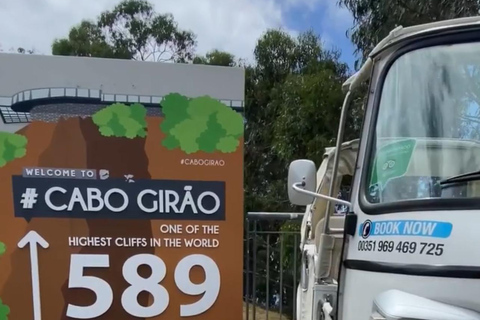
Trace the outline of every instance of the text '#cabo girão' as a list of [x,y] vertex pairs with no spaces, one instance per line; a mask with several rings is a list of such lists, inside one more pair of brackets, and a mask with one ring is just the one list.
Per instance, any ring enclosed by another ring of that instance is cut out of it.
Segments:
[[35,179],[16,176],[12,178],[14,194],[15,215],[28,219],[34,217],[107,218],[126,218],[167,219],[172,215],[172,219],[215,220],[225,220],[225,183],[213,181],[142,180],[137,180],[133,183],[127,183],[122,179],[96,180],[60,179]]

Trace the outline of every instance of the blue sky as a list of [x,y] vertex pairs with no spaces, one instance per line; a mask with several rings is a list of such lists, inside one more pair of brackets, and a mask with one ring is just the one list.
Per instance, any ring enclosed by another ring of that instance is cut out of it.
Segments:
[[325,0],[321,1],[312,1],[312,5],[302,5],[292,6],[284,12],[286,27],[297,31],[304,31],[312,28],[323,40],[328,48],[335,47],[341,51],[341,59],[348,64],[351,70],[354,71],[354,63],[356,58],[354,54],[354,46],[346,35],[346,31],[353,25],[353,19],[347,10],[339,7],[335,4],[336,0]]
[[[348,63],[353,71],[353,47],[345,33],[352,26],[352,18],[349,11],[336,5],[337,0],[149,0],[159,13],[172,13],[180,28],[195,31],[198,40],[197,53],[202,55],[213,49],[225,50],[248,60],[253,59],[253,50],[259,37],[268,29],[281,27],[292,34],[307,30],[311,28],[319,34],[330,49],[333,45],[342,51],[342,60]],[[71,27],[79,23],[84,19],[95,19],[102,11],[111,9],[122,0],[1,0],[0,5],[0,48],[6,50],[19,47],[32,48],[41,54],[51,54],[51,43],[57,38],[66,37]],[[18,23],[18,16],[22,16],[22,23]]]

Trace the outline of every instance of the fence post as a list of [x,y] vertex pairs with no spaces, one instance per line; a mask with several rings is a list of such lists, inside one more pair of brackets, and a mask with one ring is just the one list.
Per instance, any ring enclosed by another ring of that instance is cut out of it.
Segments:
[[[294,319],[296,312],[296,299],[298,255],[299,246],[298,245],[301,222],[304,213],[281,213],[251,212],[247,214],[246,224],[245,255],[244,259],[245,289],[245,320],[267,320],[274,317],[273,313],[278,313],[279,319]],[[295,222],[299,227],[295,230],[283,231],[278,228],[287,222]],[[259,261],[258,252],[266,254],[264,265],[263,258]],[[284,309],[284,299],[291,308],[292,309]],[[271,284],[275,290],[270,290]],[[276,303],[271,304],[273,298]],[[288,260],[285,259],[288,251]],[[289,265],[284,266],[287,260]],[[261,267],[257,266],[260,261]],[[289,301],[291,297],[294,301]],[[288,277],[283,276],[287,273]],[[252,309],[252,315],[249,314]],[[289,317],[292,312],[292,318]]]
[[245,222],[246,226],[246,238],[244,242],[245,242],[246,251],[245,274],[244,272],[246,291],[245,298],[246,320],[249,320],[249,315],[250,293],[250,225],[248,217],[247,218]]
[[253,279],[252,278],[253,296],[253,307],[252,305],[253,313],[253,320],[256,320],[256,305],[257,301],[256,297],[256,293],[257,287],[256,289],[257,268],[257,258],[256,260],[257,252],[257,222],[256,220],[252,223],[254,223],[253,236],[254,234],[253,241],[253,269],[252,273]]

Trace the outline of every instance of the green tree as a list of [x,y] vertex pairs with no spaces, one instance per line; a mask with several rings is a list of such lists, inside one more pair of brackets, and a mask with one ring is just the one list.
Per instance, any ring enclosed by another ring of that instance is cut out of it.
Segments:
[[196,56],[193,60],[193,64],[200,64],[220,66],[233,67],[239,65],[234,55],[224,51],[213,50],[208,52],[205,56]]
[[114,45],[107,43],[106,36],[95,22],[89,21],[82,21],[79,25],[72,28],[69,33],[68,38],[60,39],[55,39],[52,46],[52,54],[57,55],[73,56],[92,57],[116,58],[123,59],[130,59],[131,57],[130,53],[122,47],[115,47]]
[[227,153],[235,151],[239,144],[239,140],[243,134],[243,120],[242,116],[221,102],[213,98],[206,96],[189,99],[176,93],[166,96],[162,102],[165,117],[159,128],[167,135],[162,143],[167,149],[174,149],[178,147],[183,151],[187,153],[193,153],[199,151],[203,151],[209,153],[216,151]]
[[162,14],[157,13],[151,3],[145,0],[124,0],[112,9],[101,13],[96,21],[82,21],[79,25],[72,28],[69,34],[68,38],[55,40],[52,46],[52,54],[57,55],[66,55],[128,59],[141,60],[187,62],[193,60],[196,43],[195,36],[191,31],[181,30],[173,17],[170,13]]
[[[258,41],[254,52],[255,64],[246,68],[245,149],[245,201],[246,211],[303,211],[304,209],[291,206],[288,200],[286,184],[288,166],[291,161],[298,158],[310,158],[319,165],[322,160],[324,148],[334,145],[343,99],[341,85],[348,75],[349,71],[346,64],[339,61],[339,52],[324,49],[321,40],[314,32],[308,31],[294,37],[280,30],[268,30]],[[281,239],[272,235],[269,242],[272,247],[270,261],[271,274],[280,270],[280,261],[283,261],[284,279],[290,286],[297,287],[293,280],[293,257],[280,259]],[[358,137],[360,125],[361,112],[354,108],[350,116],[346,139]],[[258,230],[267,231],[283,229],[291,231],[298,230],[298,225],[267,222],[259,222]],[[284,312],[287,316],[292,314],[293,306],[293,289],[287,289],[283,295]],[[266,297],[266,283],[260,283],[257,278],[257,296],[264,304],[273,297]],[[284,238],[284,245],[291,254],[299,243],[294,243],[295,236]],[[257,267],[257,271],[266,266],[263,261]],[[271,288],[270,293],[277,289]]]
[[409,0],[339,0],[338,3],[342,6],[346,7],[352,14],[354,19],[354,24],[349,33],[352,41],[356,47],[356,51],[360,57],[356,63],[357,69],[361,62],[365,60],[369,53],[380,40],[387,36],[389,32],[397,26],[401,25],[405,27],[413,25],[454,18],[473,16],[477,16],[480,9],[480,2],[477,0],[425,0],[421,1]]
[[147,133],[146,110],[143,105],[137,103],[130,106],[120,103],[116,103],[96,112],[92,117],[93,122],[97,125],[101,134],[108,137],[125,137],[131,139],[138,137],[145,138]]
[[[307,157],[320,164],[324,148],[334,144],[343,97],[340,90],[341,84],[348,76],[348,66],[339,61],[339,53],[324,49],[321,44],[321,39],[311,31],[304,32],[295,38],[280,30],[269,30],[258,40],[255,50],[255,66],[246,69],[245,147],[245,157],[246,209],[252,211],[282,211],[295,209],[289,204],[285,186],[288,166],[290,162],[296,158]],[[346,137],[353,137],[359,134],[359,119],[351,117],[356,126],[351,126],[352,133]]]
[[0,167],[4,166],[9,162],[15,159],[25,157],[26,153],[27,138],[23,135],[5,132],[0,132]]

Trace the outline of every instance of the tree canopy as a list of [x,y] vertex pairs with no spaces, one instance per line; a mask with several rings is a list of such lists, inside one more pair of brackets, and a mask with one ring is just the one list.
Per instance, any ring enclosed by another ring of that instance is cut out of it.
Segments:
[[230,53],[216,49],[211,51],[210,51],[204,56],[196,56],[193,60],[193,64],[198,64],[211,65],[231,67],[239,65],[234,55]]
[[[341,85],[350,74],[347,65],[339,60],[339,52],[325,48],[320,37],[312,31],[302,32],[296,38],[281,30],[267,30],[257,42],[254,52],[254,64],[246,67],[246,101],[245,116],[246,120],[245,139],[245,211],[282,212],[298,212],[304,209],[291,206],[288,200],[286,179],[289,165],[292,160],[303,158],[312,159],[318,166],[323,158],[324,148],[334,145],[343,99]],[[359,133],[361,118],[360,106],[355,105],[349,118],[349,124],[345,139],[357,138]],[[265,230],[298,230],[298,225],[265,222],[259,224],[258,228]],[[284,279],[293,285],[293,258],[285,256],[283,260],[284,270],[291,270],[291,274],[285,275]],[[289,315],[293,309],[293,295],[287,290],[283,295],[284,312]],[[257,282],[257,299],[264,301],[270,298],[265,296],[267,283],[261,283]],[[297,248],[293,237],[286,239],[285,248],[291,248],[290,253]],[[279,256],[269,258],[271,266],[279,266]]]
[[389,32],[397,26],[401,25],[405,27],[413,25],[431,22],[448,19],[479,15],[480,3],[478,0],[424,0],[420,1],[414,0],[338,0],[339,5],[346,7],[352,13],[354,20],[354,25],[348,34],[356,47],[356,51],[359,55],[356,65],[358,68],[360,62],[364,61],[369,53],[380,40],[387,36]]
[[[291,209],[286,192],[286,174],[289,163],[296,158],[306,157],[320,163],[325,147],[330,146],[334,143],[343,97],[341,90],[341,85],[348,75],[347,65],[339,61],[339,52],[324,49],[320,38],[311,31],[302,33],[295,38],[280,30],[269,30],[258,40],[255,50],[255,65],[247,69],[246,98],[245,176],[246,192],[246,209],[253,211],[283,211]],[[352,126],[346,138],[355,137],[358,133],[359,126]]]
[[153,5],[145,0],[124,0],[112,9],[101,13],[95,22],[85,20],[71,29],[67,38],[55,40],[52,46],[52,54],[57,55],[66,55],[115,58],[141,60],[185,62],[193,60],[196,43],[194,32],[180,29],[172,14],[160,14],[155,11]]
[[90,21],[82,21],[79,25],[72,27],[67,38],[55,40],[52,46],[52,54],[57,55],[92,57],[115,58],[128,59],[132,58],[130,54],[124,47],[120,47],[107,43],[106,36],[98,25]]

